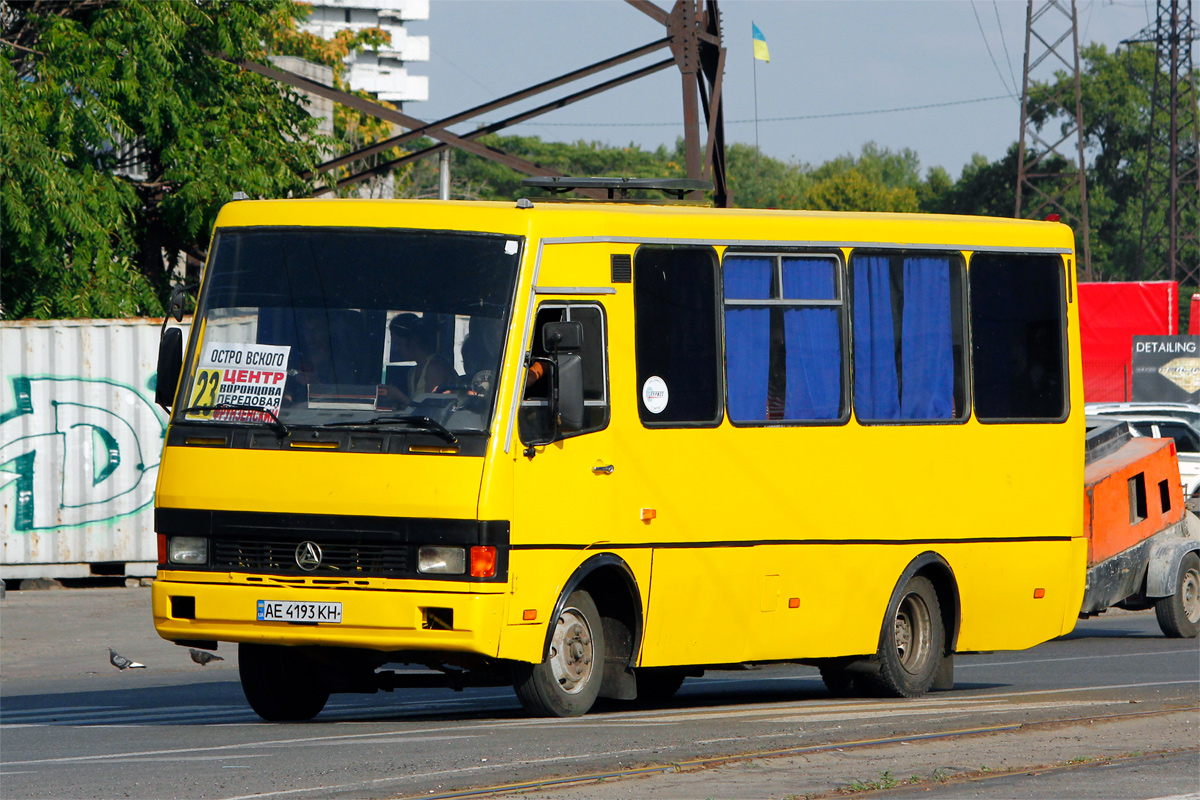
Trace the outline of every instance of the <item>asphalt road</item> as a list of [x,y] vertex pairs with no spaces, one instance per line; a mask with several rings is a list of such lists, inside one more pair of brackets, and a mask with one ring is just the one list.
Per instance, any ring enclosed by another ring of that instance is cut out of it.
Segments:
[[[617,773],[648,768],[708,769],[711,759],[739,758],[700,775],[701,781],[677,796],[787,796],[790,791],[762,781],[745,783],[751,764],[816,763],[816,753],[849,754],[823,782],[788,780],[810,794],[853,784],[878,785],[887,746],[909,756],[930,753],[903,769],[926,775],[965,775],[986,765],[978,747],[1024,731],[1026,764],[1090,763],[1098,747],[1106,757],[1169,751],[1154,768],[1129,761],[1097,765],[1090,773],[1110,776],[1140,769],[1150,778],[1146,790],[1111,796],[1160,796],[1200,789],[1197,775],[1195,710],[1200,703],[1200,651],[1195,640],[1163,639],[1151,614],[1116,613],[1082,623],[1071,635],[1028,651],[959,657],[955,689],[914,701],[832,700],[811,668],[786,665],[688,680],[677,697],[660,707],[635,709],[611,702],[581,720],[528,719],[509,689],[428,690],[366,696],[336,695],[313,723],[282,725],[263,724],[247,707],[237,682],[235,649],[219,650],[226,660],[203,668],[190,662],[185,649],[157,640],[150,625],[148,589],[11,592],[0,603],[0,788],[3,798],[65,797],[193,798],[434,796],[475,787],[533,784],[582,775],[612,774],[603,797],[666,795],[657,784],[619,781]],[[107,645],[148,665],[146,670],[119,672],[108,664]],[[1071,724],[1114,734],[1031,735]],[[1036,796],[1002,785],[1000,794],[959,794],[931,796]],[[715,784],[718,775],[733,775],[742,783]],[[997,755],[993,768],[1018,763]],[[595,784],[577,796],[600,796]]]

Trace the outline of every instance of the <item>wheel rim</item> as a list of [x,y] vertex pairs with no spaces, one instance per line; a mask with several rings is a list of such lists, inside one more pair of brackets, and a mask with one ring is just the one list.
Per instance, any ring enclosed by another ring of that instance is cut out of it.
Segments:
[[1180,590],[1182,605],[1185,615],[1189,622],[1194,623],[1200,622],[1200,572],[1195,569],[1190,569],[1185,574],[1181,583]]
[[922,598],[916,593],[910,593],[903,598],[898,606],[894,623],[894,640],[899,662],[907,672],[915,674],[919,672],[929,656],[931,648],[930,640],[932,625],[928,607]]
[[591,677],[593,665],[593,643],[590,627],[585,616],[575,608],[564,609],[558,619],[552,640],[549,660],[554,678],[564,692],[574,694],[583,690]]

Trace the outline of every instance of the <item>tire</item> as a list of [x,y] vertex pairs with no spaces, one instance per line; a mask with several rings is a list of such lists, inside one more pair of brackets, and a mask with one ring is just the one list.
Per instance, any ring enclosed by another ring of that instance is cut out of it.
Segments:
[[931,582],[923,576],[915,576],[907,583],[894,607],[890,607],[881,634],[878,656],[879,674],[870,676],[869,683],[872,693],[887,697],[919,697],[928,692],[935,681],[944,651],[945,636],[937,594]]
[[328,699],[330,692],[320,679],[307,656],[296,648],[268,645],[241,643],[238,650],[239,672],[243,691],[252,709],[263,719],[270,722],[289,722],[310,720],[322,710]]
[[530,715],[545,717],[570,717],[583,715],[593,706],[602,683],[606,651],[602,622],[595,603],[586,591],[578,590],[569,596],[555,621],[548,655],[541,664],[516,664],[513,671],[513,685],[520,702]]
[[1155,612],[1159,625],[1165,636],[1172,638],[1195,638],[1200,630],[1200,556],[1194,551],[1186,554],[1182,559],[1174,581],[1172,595],[1158,599],[1155,603]]
[[662,703],[670,699],[678,692],[687,676],[683,671],[669,668],[638,668],[636,672],[637,695],[635,703],[640,706],[649,706]]

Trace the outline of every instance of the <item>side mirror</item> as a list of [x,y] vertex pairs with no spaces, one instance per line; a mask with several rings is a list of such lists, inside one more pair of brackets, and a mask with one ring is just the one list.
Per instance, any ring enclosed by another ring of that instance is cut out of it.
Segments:
[[174,402],[176,390],[182,368],[183,354],[183,338],[181,328],[166,328],[161,335],[157,366],[157,374],[155,392],[155,400],[158,405],[169,411]]
[[181,284],[177,284],[173,291],[168,304],[167,315],[174,318],[177,322],[181,322],[183,317],[183,312],[187,294],[188,286]]
[[551,414],[558,432],[573,432],[583,429],[584,406],[582,358],[579,353],[583,346],[584,333],[582,323],[573,321],[545,323],[542,330],[544,348],[549,352],[554,363]]
[[558,422],[558,429],[563,432],[573,432],[582,430],[584,423],[584,401],[582,357],[577,353],[562,353],[557,356],[557,367],[555,371],[557,400],[556,407]]

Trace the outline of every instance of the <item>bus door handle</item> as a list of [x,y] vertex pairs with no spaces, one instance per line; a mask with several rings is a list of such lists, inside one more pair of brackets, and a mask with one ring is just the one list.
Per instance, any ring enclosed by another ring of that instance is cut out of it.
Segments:
[[614,472],[614,466],[610,464],[609,465],[599,466],[595,466],[591,468],[594,474],[601,475],[599,474],[610,475]]

